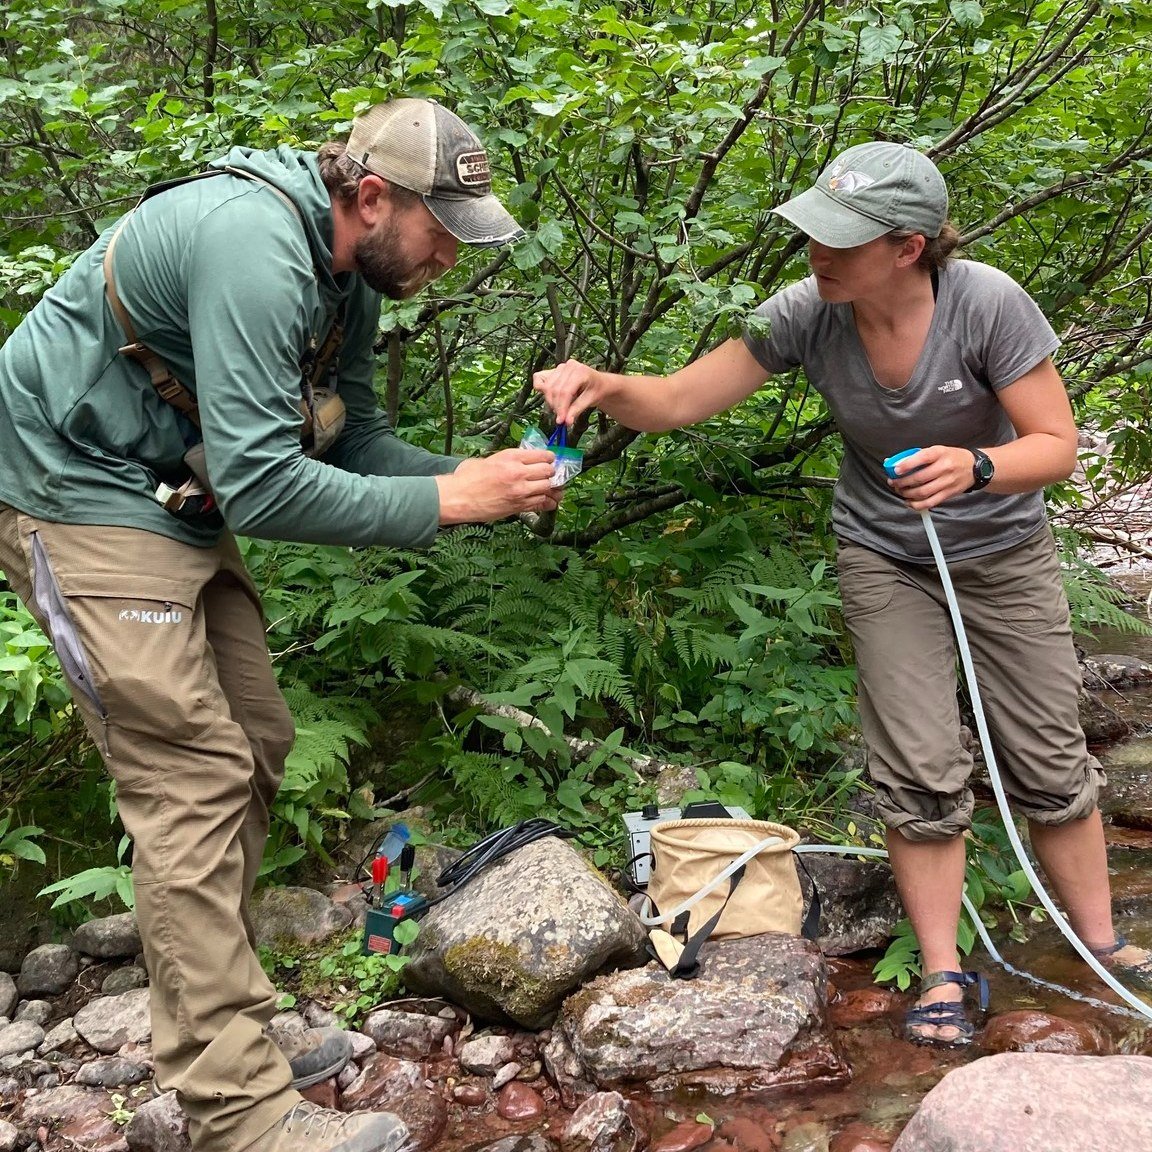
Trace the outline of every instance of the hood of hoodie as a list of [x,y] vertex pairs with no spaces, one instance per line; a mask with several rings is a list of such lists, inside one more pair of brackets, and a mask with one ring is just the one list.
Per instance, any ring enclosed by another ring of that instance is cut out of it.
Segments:
[[238,146],[210,164],[210,168],[226,169],[231,168],[250,174],[272,185],[291,199],[299,211],[324,296],[339,296],[346,290],[348,276],[334,277],[332,271],[333,222],[330,196],[319,174],[317,159],[315,152],[302,152],[285,144],[270,150],[259,150]]

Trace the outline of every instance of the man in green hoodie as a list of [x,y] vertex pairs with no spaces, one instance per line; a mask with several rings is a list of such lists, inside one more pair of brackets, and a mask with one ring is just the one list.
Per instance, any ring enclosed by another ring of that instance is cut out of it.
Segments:
[[305,1102],[297,1090],[337,1073],[352,1049],[339,1029],[271,1030],[277,995],[258,962],[248,907],[268,830],[268,815],[295,732],[271,670],[258,596],[238,552],[232,533],[325,544],[427,546],[442,526],[555,508],[551,452],[514,449],[466,460],[429,453],[396,439],[375,399],[373,351],[382,297],[408,298],[455,263],[459,242],[492,247],[522,234],[494,195],[484,146],[458,117],[433,101],[404,99],[373,107],[355,120],[349,139],[311,152],[236,148],[211,166],[214,176],[160,187],[78,258],[0,350],[0,568],[52,640],[83,718],[115,781],[120,815],[132,839],[136,910],[149,972],[156,1083],[177,1092],[196,1152],[394,1152],[410,1143],[404,1123],[388,1113],[341,1113]]

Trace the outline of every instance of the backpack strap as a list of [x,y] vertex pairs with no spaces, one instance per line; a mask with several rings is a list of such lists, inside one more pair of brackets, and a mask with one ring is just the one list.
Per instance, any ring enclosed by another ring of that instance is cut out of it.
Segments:
[[[196,427],[200,428],[198,405],[195,397],[179,380],[162,358],[138,339],[133,323],[117,291],[114,273],[114,253],[117,242],[137,208],[147,199],[175,187],[200,180],[226,174],[249,180],[267,187],[289,206],[298,221],[302,221],[300,211],[292,199],[278,187],[261,177],[230,166],[226,166],[158,183],[147,188],[134,208],[127,213],[111,237],[103,261],[106,296],[112,312],[128,341],[117,352],[139,362],[148,373],[152,385],[160,397],[187,417]],[[338,349],[343,327],[341,323],[340,334],[316,376],[320,375]],[[326,340],[324,352],[332,340]],[[310,396],[312,386],[309,380],[308,390]]]
[[117,241],[136,209],[132,209],[124,218],[111,237],[103,261],[106,296],[113,313],[128,341],[117,350],[120,354],[135,360],[143,366],[148,373],[153,387],[162,399],[182,413],[199,429],[200,423],[198,408],[195,398],[174,374],[163,359],[139,340],[131,320],[116,290],[113,268],[114,253]]

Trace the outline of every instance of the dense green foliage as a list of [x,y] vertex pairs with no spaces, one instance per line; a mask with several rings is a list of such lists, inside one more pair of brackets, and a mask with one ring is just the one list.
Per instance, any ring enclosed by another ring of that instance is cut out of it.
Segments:
[[[1152,372],[1149,258],[1152,112],[1146,77],[1152,4],[1086,0],[839,2],[504,0],[304,0],[291,6],[242,0],[7,0],[2,16],[0,79],[0,336],[73,257],[151,181],[188,172],[231,145],[313,144],[343,134],[358,107],[399,93],[441,97],[480,129],[490,147],[500,193],[529,232],[511,252],[474,252],[428,296],[386,310],[380,337],[380,392],[405,436],[436,449],[478,453],[515,442],[525,426],[543,419],[530,374],[569,355],[627,370],[670,371],[738,329],[752,304],[804,272],[801,244],[768,209],[807,184],[832,153],[873,136],[899,139],[930,151],[944,170],[968,253],[1008,270],[1033,292],[1065,340],[1058,359],[1083,419],[1111,437],[1110,483],[1143,474],[1150,458],[1143,382]],[[587,466],[556,518],[450,533],[426,554],[359,552],[247,541],[247,558],[267,598],[271,645],[301,733],[279,801],[266,867],[279,870],[332,843],[341,820],[412,800],[429,805],[448,833],[543,814],[577,827],[606,860],[619,832],[615,814],[653,792],[639,755],[696,766],[700,789],[794,820],[831,822],[860,779],[839,757],[852,721],[852,672],[828,567],[827,508],[839,450],[827,413],[799,376],[778,379],[728,415],[662,438],[643,438],[600,417],[581,431]],[[13,833],[45,825],[53,804],[96,826],[109,808],[108,787],[83,747],[50,653],[24,611],[9,597],[0,604],[0,812],[14,807]],[[1087,624],[1119,616],[1081,568],[1072,592]],[[120,870],[106,859],[108,890],[119,889]],[[1053,498],[1074,504],[1082,499],[1066,485]]]

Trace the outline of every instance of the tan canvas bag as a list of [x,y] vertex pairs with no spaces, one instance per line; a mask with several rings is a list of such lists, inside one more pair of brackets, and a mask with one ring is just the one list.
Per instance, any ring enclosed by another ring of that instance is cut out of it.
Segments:
[[674,975],[684,977],[697,973],[696,954],[705,940],[738,938],[769,932],[801,933],[803,899],[793,850],[799,842],[799,833],[786,826],[766,821],[718,818],[665,821],[651,827],[652,869],[641,919],[650,929],[653,949]]

